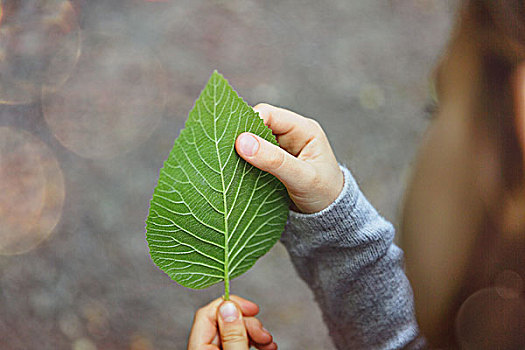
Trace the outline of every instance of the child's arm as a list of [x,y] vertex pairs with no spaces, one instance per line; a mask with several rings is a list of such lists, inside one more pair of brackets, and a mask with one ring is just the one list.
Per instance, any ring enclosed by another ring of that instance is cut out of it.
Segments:
[[249,157],[244,150],[252,146],[244,139],[253,136],[243,135],[236,142],[237,151],[244,159],[258,167],[275,175],[285,184],[291,197],[300,213],[292,211],[282,239],[299,274],[311,288],[320,306],[326,323],[337,348],[372,349],[424,348],[424,339],[420,336],[415,318],[412,291],[403,270],[402,251],[393,244],[394,230],[392,225],[378,214],[360,191],[350,172],[344,167],[339,167],[324,133],[317,123],[289,111],[264,104],[254,107],[276,135],[280,144],[286,151],[257,138],[255,151]]
[[342,167],[345,177],[345,185],[341,194],[334,203],[319,213],[311,214],[303,214],[292,212],[282,239],[299,274],[312,289],[334,342],[341,349],[379,349],[422,348],[424,343],[420,336],[415,318],[412,291],[403,270],[402,251],[393,243],[394,229],[391,224],[380,216],[359,190],[348,169]]

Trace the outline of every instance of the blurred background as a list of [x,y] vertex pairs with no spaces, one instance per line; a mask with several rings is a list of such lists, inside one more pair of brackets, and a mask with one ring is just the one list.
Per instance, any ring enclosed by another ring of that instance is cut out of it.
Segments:
[[[318,120],[326,131],[340,162],[349,165],[368,198],[384,216],[396,224],[405,183],[418,142],[428,122],[423,107],[431,94],[429,75],[446,41],[454,14],[453,0],[332,0],[328,1],[148,0],[1,0],[0,5],[0,349],[184,349],[195,310],[224,293],[222,284],[199,292],[177,286],[151,262],[145,238],[145,220],[158,173],[203,86],[215,68],[223,74],[248,103],[269,102]],[[298,278],[283,246],[278,243],[252,270],[232,282],[232,292],[260,303],[262,323],[273,333],[280,349],[334,349],[309,288]]]

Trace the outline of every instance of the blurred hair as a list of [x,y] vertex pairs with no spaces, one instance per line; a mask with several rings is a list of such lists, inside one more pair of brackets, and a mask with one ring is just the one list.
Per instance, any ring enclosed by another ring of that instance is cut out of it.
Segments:
[[[521,63],[525,62],[525,0],[463,0],[460,14],[458,31],[475,46],[480,64],[480,74],[476,100],[478,104],[474,108],[475,127],[484,135],[488,135],[491,146],[495,147],[500,169],[500,199],[525,185],[525,171],[523,163],[523,151],[520,144],[517,130],[514,74]],[[466,273],[460,289],[445,318],[447,334],[443,334],[443,343],[453,344],[458,340],[454,338],[454,321],[461,306],[475,292],[492,285],[496,276],[504,269],[515,271],[523,276],[525,272],[525,231],[520,244],[507,241],[499,231],[501,228],[495,223],[493,215],[487,215],[485,225],[481,227],[470,257]],[[500,348],[504,349],[518,338],[513,335],[502,343]],[[498,208],[497,205],[486,210]]]
[[512,77],[519,64],[525,61],[525,0],[466,0],[462,15],[462,19],[472,36],[479,51],[481,62],[481,81],[478,112],[484,125],[493,133],[500,157],[502,168],[502,178],[504,189],[510,191],[522,185],[525,179],[522,152],[517,133],[515,119],[516,112]]

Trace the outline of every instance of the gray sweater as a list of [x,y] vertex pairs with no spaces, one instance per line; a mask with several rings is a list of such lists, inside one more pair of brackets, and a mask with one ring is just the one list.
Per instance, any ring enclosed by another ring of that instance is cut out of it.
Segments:
[[337,349],[420,349],[426,346],[424,338],[420,335],[415,317],[413,296],[411,288],[403,269],[403,251],[393,243],[394,231],[392,224],[380,216],[359,189],[349,170],[341,165],[345,181],[344,187],[338,198],[327,208],[315,214],[303,214],[292,211],[281,240],[289,252],[292,261],[300,277],[310,286],[321,309],[330,334]]

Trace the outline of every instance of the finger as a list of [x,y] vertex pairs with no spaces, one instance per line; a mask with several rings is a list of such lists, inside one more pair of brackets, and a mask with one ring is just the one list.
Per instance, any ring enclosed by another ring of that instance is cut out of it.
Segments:
[[[220,350],[219,346],[210,344],[205,344],[201,345],[197,348],[194,349],[196,350]],[[188,349],[190,349],[189,347]]]
[[243,316],[250,317],[257,315],[259,312],[259,306],[255,303],[244,298],[234,295],[230,295],[230,299],[234,301],[240,308],[243,314]]
[[[217,320],[216,316],[219,305],[224,301],[222,297],[214,300],[205,306],[199,309],[196,313],[189,339],[189,344],[193,345],[210,344],[218,334],[217,326]],[[258,305],[244,298],[235,295],[231,295],[230,298],[236,302],[245,316],[249,317],[257,315],[259,311]]]
[[247,350],[249,345],[248,338],[241,311],[235,303],[231,301],[225,301],[219,305],[218,313],[218,319],[219,329],[223,350]]
[[278,348],[277,344],[275,343],[273,343],[265,345],[260,345],[253,343],[252,346],[255,347],[260,350],[277,350]]
[[289,189],[300,188],[301,184],[307,184],[311,179],[315,172],[311,165],[301,160],[296,158],[284,150],[253,134],[249,133],[241,133],[237,139],[235,145],[237,151],[241,157],[254,166],[275,176]]
[[[259,113],[259,115],[264,121],[265,125],[269,127],[275,135],[279,135],[286,134],[292,131],[299,125],[300,125],[308,119],[296,113],[282,108],[276,107],[266,103],[260,103],[253,107],[254,111]],[[301,130],[297,130],[298,133]]]
[[268,331],[264,329],[260,321],[253,317],[245,317],[244,320],[247,331],[250,338],[252,342],[260,346],[272,344],[273,339],[272,335]]
[[218,298],[200,309],[196,312],[188,341],[188,349],[197,349],[207,344],[211,344],[218,331],[217,326],[216,311],[222,300],[222,298]]
[[265,124],[271,129],[273,134],[276,135],[280,146],[295,156],[299,155],[302,149],[313,139],[322,135],[322,130],[318,123],[311,119],[302,116],[291,111],[273,106],[268,104],[263,103],[257,105],[253,108],[263,119]]
[[212,342],[210,343],[214,345],[220,346],[220,341],[219,334],[216,334]]

